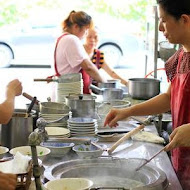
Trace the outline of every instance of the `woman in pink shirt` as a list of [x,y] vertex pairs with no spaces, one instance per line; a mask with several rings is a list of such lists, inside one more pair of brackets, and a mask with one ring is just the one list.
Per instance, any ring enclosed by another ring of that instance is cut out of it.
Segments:
[[[85,71],[90,77],[99,82],[105,82],[105,81],[100,75],[97,68],[96,67],[90,60],[88,55],[85,50],[81,41],[85,36],[87,31],[92,25],[92,20],[90,16],[84,12],[82,11],[74,12],[76,11],[71,11],[71,12],[67,18],[63,21],[62,25],[63,33],[57,40],[54,55],[55,68],[56,76],[60,76],[66,74],[73,73],[77,73]],[[86,80],[90,80],[87,76],[87,78],[83,77],[84,86],[89,84],[90,83]]]

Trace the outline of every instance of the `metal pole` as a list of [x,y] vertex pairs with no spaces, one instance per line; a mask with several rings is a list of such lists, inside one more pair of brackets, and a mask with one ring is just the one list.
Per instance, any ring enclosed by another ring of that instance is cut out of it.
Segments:
[[155,37],[154,44],[154,78],[157,78],[157,66],[158,52],[158,17],[157,6],[154,6],[155,20],[155,33],[154,37],[155,35],[154,39]]

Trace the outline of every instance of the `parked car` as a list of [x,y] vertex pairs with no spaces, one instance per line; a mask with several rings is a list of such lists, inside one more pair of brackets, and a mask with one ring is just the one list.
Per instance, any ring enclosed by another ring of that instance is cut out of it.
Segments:
[[[29,24],[23,25],[25,24],[19,25],[19,24],[5,28],[1,28],[0,33],[0,67],[20,66],[27,67],[32,65],[34,66],[49,67],[53,62],[53,55],[55,43],[56,38],[61,30],[54,24],[47,23],[43,24],[40,23],[31,25]],[[113,67],[123,67],[127,66],[120,61],[125,56],[127,60],[130,56],[136,57],[136,52],[142,49],[142,42],[136,37],[129,34],[124,33],[122,34],[120,30],[116,33],[111,31],[111,28],[109,32],[101,32],[100,35],[99,48],[104,51],[107,62]]]

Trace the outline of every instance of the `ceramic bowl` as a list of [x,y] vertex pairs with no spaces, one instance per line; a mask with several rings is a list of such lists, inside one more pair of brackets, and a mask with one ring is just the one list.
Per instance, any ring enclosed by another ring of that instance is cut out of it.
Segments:
[[77,155],[81,158],[96,158],[101,156],[103,152],[103,149],[101,149],[91,144],[89,145],[83,144],[79,144],[81,145],[77,145],[72,148],[73,151],[76,152]]
[[58,179],[50,181],[45,184],[45,187],[49,190],[88,190],[92,187],[93,183],[91,180],[84,178],[61,178],[63,179]]
[[[21,147],[16,147],[10,150],[10,153],[13,155],[17,154],[16,153],[16,152],[20,152],[21,154],[31,156],[31,147],[29,146],[19,146]],[[37,154],[39,159],[42,160],[51,152],[50,149],[46,148],[47,147],[37,146]]]
[[42,142],[40,145],[47,148],[51,150],[51,151],[50,155],[56,157],[64,156],[65,155],[71,150],[74,145],[74,143],[70,143],[56,142]]
[[9,150],[7,147],[0,146],[0,158],[1,160],[4,156]]

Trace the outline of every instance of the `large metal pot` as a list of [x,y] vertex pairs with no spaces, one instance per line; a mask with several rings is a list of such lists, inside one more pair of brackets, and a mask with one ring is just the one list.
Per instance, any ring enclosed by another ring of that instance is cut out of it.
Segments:
[[124,91],[122,89],[116,88],[101,88],[101,89],[96,86],[91,84],[90,87],[94,93],[99,94],[103,96],[103,101],[115,100],[119,99],[119,100],[123,99],[124,95],[123,96]]
[[129,88],[129,93],[131,97],[135,99],[139,99],[146,100],[151,98],[159,94],[160,92],[160,81],[156,79],[144,78],[131,78],[128,80]]
[[70,95],[65,97],[65,101],[66,105],[70,107],[72,112],[72,116],[75,117],[90,117],[94,118],[95,116],[95,101],[96,97],[94,96],[89,95],[85,95],[73,94],[75,95]]
[[12,117],[8,124],[4,124],[2,125],[1,134],[1,140],[2,145],[7,147],[11,149],[12,148],[20,146],[28,145],[28,138],[29,134],[33,131],[33,118],[36,117],[35,112],[31,112],[26,118],[26,109],[16,109],[14,112]]

